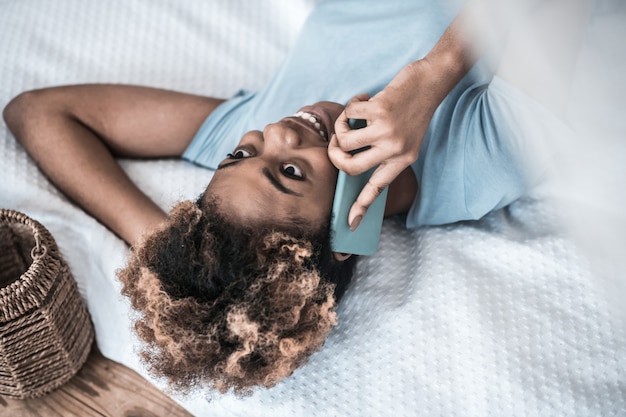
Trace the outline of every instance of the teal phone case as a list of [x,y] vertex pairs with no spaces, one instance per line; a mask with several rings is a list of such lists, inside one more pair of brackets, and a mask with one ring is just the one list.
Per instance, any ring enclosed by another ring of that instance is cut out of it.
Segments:
[[[331,230],[332,234],[331,247],[334,252],[362,255],[371,255],[375,253],[379,243],[386,202],[388,187],[381,193],[369,208],[357,229],[353,232],[349,229],[348,216],[351,207],[376,168],[375,167],[357,176],[351,176],[342,171],[339,171],[332,210]],[[355,128],[364,127],[361,121],[349,124]]]
[[349,210],[368,180],[375,168],[357,176],[349,176],[344,171],[339,172],[335,196],[333,203],[331,224],[332,236],[331,247],[334,252],[362,255],[371,255],[375,253],[378,247],[384,214],[388,187],[381,193],[369,208],[357,229],[353,232],[349,229],[348,218]]

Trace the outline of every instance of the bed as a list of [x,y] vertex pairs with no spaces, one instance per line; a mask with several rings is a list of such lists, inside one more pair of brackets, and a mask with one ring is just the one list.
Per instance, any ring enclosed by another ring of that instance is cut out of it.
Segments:
[[[626,415],[626,321],[622,303],[626,223],[624,215],[626,81],[626,55],[619,39],[626,39],[626,11],[623,2],[602,2],[589,28],[580,60],[569,116],[573,124],[583,118],[603,126],[592,152],[580,143],[585,159],[575,152],[562,156],[559,187],[547,186],[479,221],[406,231],[398,219],[385,220],[379,252],[358,262],[356,278],[338,309],[339,322],[321,351],[313,355],[310,362],[274,388],[258,390],[246,398],[200,392],[184,397],[171,394],[175,400],[196,416],[468,416],[611,416]],[[1,0],[0,5],[0,107],[23,90],[55,85],[83,83],[123,83],[147,85],[227,98],[241,88],[254,89],[267,80],[280,63],[315,2],[311,0],[266,0],[260,3],[241,0],[184,1],[164,0]],[[73,272],[95,325],[97,346],[104,355],[135,370],[163,390],[164,383],[149,376],[136,356],[138,343],[131,329],[131,312],[114,274],[124,264],[127,248],[123,242],[57,191],[44,177],[2,123],[0,127],[0,207],[17,209],[40,221],[52,232]],[[176,200],[197,197],[213,173],[185,162],[172,160],[138,161],[123,160],[123,167],[145,192],[167,210]],[[597,182],[582,181],[579,175],[597,167],[589,161],[603,163]],[[590,91],[594,100],[610,99],[604,108],[588,107]],[[589,83],[588,71],[596,75],[594,85]]]

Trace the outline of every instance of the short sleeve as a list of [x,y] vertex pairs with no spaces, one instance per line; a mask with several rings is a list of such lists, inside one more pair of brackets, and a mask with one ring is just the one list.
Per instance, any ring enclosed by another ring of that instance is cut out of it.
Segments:
[[181,157],[186,160],[210,169],[216,169],[219,163],[236,147],[244,133],[250,130],[245,116],[248,105],[255,94],[241,89],[234,96],[217,107],[206,119]]
[[522,196],[533,186],[539,183],[545,174],[549,160],[545,155],[537,155],[534,151],[536,143],[551,140],[562,133],[565,127],[562,121],[537,102],[496,75],[489,83],[481,84],[460,83],[437,111],[430,125],[417,161],[412,166],[418,182],[418,194],[407,216],[407,227],[412,228],[423,225],[437,225],[479,219],[491,211],[504,207]]

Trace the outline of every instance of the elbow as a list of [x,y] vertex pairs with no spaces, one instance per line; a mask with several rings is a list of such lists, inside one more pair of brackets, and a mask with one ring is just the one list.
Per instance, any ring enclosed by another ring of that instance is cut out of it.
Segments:
[[6,106],[3,111],[3,118],[8,128],[16,137],[19,141],[19,131],[23,129],[29,110],[32,110],[34,98],[32,92],[26,92],[20,94],[11,100]]
[[25,146],[24,140],[31,135],[26,134],[48,111],[49,107],[46,103],[46,95],[41,91],[28,91],[18,95],[9,102],[3,110],[3,118],[8,128],[13,134],[18,142]]

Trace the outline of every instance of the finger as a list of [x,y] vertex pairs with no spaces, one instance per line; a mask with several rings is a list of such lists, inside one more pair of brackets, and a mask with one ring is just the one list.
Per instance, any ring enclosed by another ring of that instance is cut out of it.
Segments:
[[331,162],[336,168],[347,172],[352,169],[350,167],[350,162],[353,155],[347,151],[344,151],[339,145],[338,140],[336,135],[333,135],[329,143],[327,150],[327,154]]
[[395,164],[382,164],[376,169],[351,207],[348,217],[348,222],[352,231],[356,229],[369,208],[384,190],[402,171],[405,167],[401,164]]
[[371,168],[380,164],[393,156],[390,152],[382,147],[373,146],[369,149],[355,154],[346,151],[339,145],[337,137],[333,135],[329,144],[327,152],[329,158],[335,167],[346,172],[350,175],[357,175]]
[[351,129],[348,123],[349,118],[355,118],[352,116],[348,116],[346,113],[346,108],[356,103],[365,102],[369,100],[370,96],[364,93],[353,97],[354,98],[350,99],[346,106],[338,118],[335,122],[335,132],[341,135],[342,133],[350,131]]
[[334,126],[335,134],[338,135],[342,135],[351,130],[351,129],[348,123],[349,119],[347,115],[346,116],[345,107],[342,112],[338,117],[335,122]]
[[369,122],[376,119],[378,114],[380,113],[378,107],[377,103],[370,101],[350,101],[346,106],[343,112],[347,118],[356,119],[363,119]]
[[370,147],[377,142],[377,138],[381,136],[375,127],[370,128],[366,127],[361,129],[356,129],[345,132],[341,135],[335,134],[337,141],[337,145],[343,152],[352,153],[365,147]]
[[352,129],[348,120],[359,120],[362,116],[355,116],[357,113],[362,114],[373,114],[376,112],[368,111],[361,112],[357,107],[356,113],[352,114],[344,111],[337,119],[335,125],[335,133],[337,137],[338,146],[345,152],[352,152],[366,147],[370,147],[382,138],[386,136],[385,129],[385,124],[376,124],[376,120],[371,120],[365,119],[367,124],[365,127]]
[[371,97],[369,94],[365,93],[360,93],[353,97],[349,102],[368,101]]

